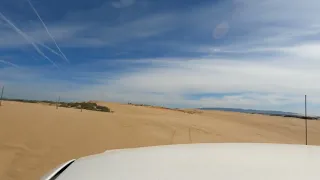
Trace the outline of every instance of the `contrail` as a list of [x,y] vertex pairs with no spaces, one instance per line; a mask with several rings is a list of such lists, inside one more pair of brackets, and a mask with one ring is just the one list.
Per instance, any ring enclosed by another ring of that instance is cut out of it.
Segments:
[[26,39],[36,50],[36,51],[46,59],[52,63],[55,67],[59,68],[55,62],[54,62],[44,54],[32,40],[24,33],[18,28],[8,19],[0,12],[0,17],[10,25],[11,27],[12,28],[18,33]]
[[29,38],[35,43],[39,45],[48,50],[54,54],[55,54],[60,57],[63,58],[64,58],[61,54],[52,49],[44,44],[37,41],[31,37],[26,34],[25,35],[29,37],[27,38]]
[[55,54],[60,57],[63,58],[64,58],[61,54],[52,49],[44,44],[39,42],[26,34],[25,35],[35,43],[39,45],[48,50],[54,54]]
[[0,59],[0,62],[14,67],[17,68],[19,68],[19,66],[13,63],[3,60]]
[[[64,59],[63,55],[62,55],[49,47],[44,44],[37,41],[31,37],[26,34],[25,35],[30,39],[37,44],[48,50],[54,54],[55,54],[60,57]],[[9,24],[1,21],[0,20],[0,24],[2,24],[6,26]]]
[[70,63],[70,62],[61,50],[56,42],[54,38],[49,31],[47,27],[40,16],[37,11],[33,5],[30,0],[27,0],[30,6],[33,10],[41,22],[47,33],[51,38],[55,44],[58,50],[67,62]]
[[35,40],[33,41],[36,42],[36,43],[44,48],[45,48],[51,52],[61,57],[62,58],[64,58],[61,54],[55,51],[49,47],[44,44],[41,43]]

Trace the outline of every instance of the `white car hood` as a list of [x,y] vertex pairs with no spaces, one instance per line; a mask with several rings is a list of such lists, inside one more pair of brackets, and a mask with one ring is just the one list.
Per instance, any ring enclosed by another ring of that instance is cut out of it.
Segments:
[[65,171],[58,176],[56,180],[158,180],[247,180],[318,180],[320,177],[320,146],[314,146],[279,144],[239,143],[208,143],[204,144],[186,144],[148,147],[107,151],[103,153],[81,158],[72,163]]

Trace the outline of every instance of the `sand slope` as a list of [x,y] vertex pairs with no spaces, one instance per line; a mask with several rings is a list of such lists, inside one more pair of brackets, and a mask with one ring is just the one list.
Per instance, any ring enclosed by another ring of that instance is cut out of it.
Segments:
[[[7,180],[25,180],[38,179],[50,169],[67,160],[95,153],[99,153],[109,149],[168,144],[208,142],[263,142],[304,144],[304,121],[300,119],[287,118],[216,111],[208,111],[198,114],[189,114],[177,111],[119,104],[115,103],[99,103],[106,105],[112,109],[114,113],[95,112],[91,111],[62,108],[56,109],[52,106],[12,102],[4,102],[0,109],[0,179]],[[309,121],[309,144],[320,144],[320,122]]]

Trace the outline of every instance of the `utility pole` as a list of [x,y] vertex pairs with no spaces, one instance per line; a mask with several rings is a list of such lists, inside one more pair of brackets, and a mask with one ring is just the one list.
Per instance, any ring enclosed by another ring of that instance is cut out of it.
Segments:
[[0,102],[0,107],[2,104],[2,102],[4,90],[4,85],[2,88]]
[[307,95],[305,95],[305,139],[306,137],[305,142],[307,146],[308,143],[308,138],[307,123]]

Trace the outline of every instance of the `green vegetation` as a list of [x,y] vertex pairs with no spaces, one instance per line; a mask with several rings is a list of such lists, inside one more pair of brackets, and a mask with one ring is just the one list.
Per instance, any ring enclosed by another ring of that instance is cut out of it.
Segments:
[[11,99],[3,98],[3,100],[10,101],[22,102],[29,103],[44,103],[53,104],[54,102],[53,101],[43,100],[34,100],[20,99]]
[[61,102],[60,104],[59,102],[59,107],[75,108],[79,109],[83,109],[96,111],[107,112],[111,112],[111,111],[108,107],[97,105],[96,103],[88,102],[79,102],[71,103]]
[[[81,109],[83,109],[95,111],[108,112],[112,112],[109,107],[97,105],[96,103],[90,102],[59,102],[58,105],[58,107],[72,108]],[[44,100],[35,100],[17,99],[3,99],[9,101],[14,101],[26,103],[45,103],[51,105],[56,105],[56,102],[52,101]]]

